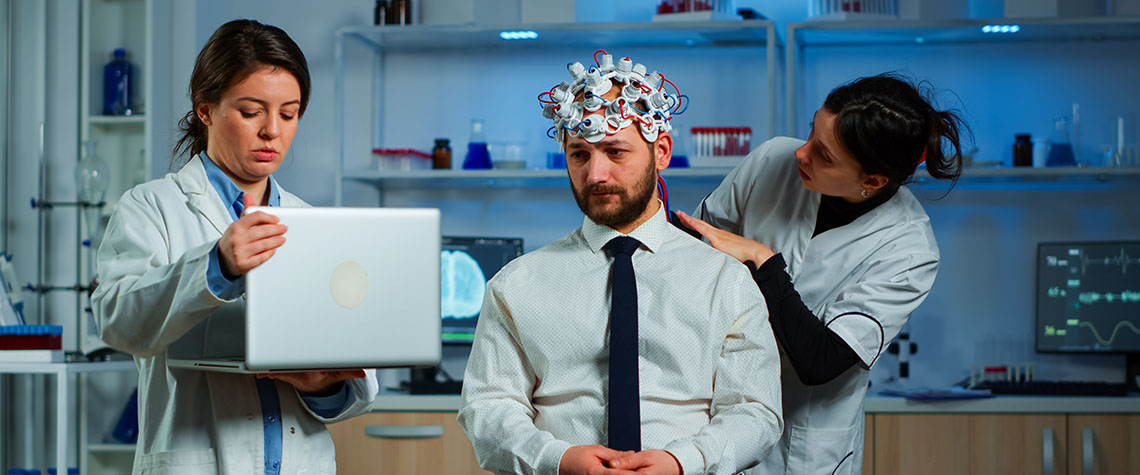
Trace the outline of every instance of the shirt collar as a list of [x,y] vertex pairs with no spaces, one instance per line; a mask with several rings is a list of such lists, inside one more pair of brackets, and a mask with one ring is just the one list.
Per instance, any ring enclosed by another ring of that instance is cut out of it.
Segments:
[[[235,221],[239,219],[244,209],[244,193],[222,169],[202,151],[200,156],[208,180],[219,196],[229,212],[231,217]],[[280,206],[280,201],[279,191],[274,178],[269,176],[269,206]]]
[[[671,226],[666,219],[663,204],[651,218],[636,228],[627,235],[640,241],[642,246],[650,252],[656,252],[662,244]],[[612,239],[623,234],[608,226],[597,224],[587,216],[583,219],[582,233],[591,251],[595,253],[600,252],[603,246]]]

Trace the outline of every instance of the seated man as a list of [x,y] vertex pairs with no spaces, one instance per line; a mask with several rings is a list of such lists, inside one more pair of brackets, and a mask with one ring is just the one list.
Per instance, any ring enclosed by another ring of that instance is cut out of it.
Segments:
[[549,245],[512,261],[489,282],[466,372],[458,420],[472,442],[481,468],[500,473],[737,473],[764,458],[779,439],[782,429],[779,357],[764,302],[744,265],[670,225],[657,192],[658,173],[669,165],[673,145],[668,118],[677,98],[662,89],[663,77],[623,58],[615,67],[609,54],[590,72],[577,62],[569,67],[574,80],[540,96],[566,153],[573,196],[586,216],[580,228]]

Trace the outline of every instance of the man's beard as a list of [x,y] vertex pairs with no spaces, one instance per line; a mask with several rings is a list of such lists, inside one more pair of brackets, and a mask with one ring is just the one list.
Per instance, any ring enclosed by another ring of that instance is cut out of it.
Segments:
[[[652,196],[656,180],[654,162],[650,160],[649,165],[642,178],[629,190],[616,185],[589,184],[581,190],[572,188],[574,196],[579,207],[584,214],[597,224],[617,228],[633,222],[640,217],[647,207]],[[592,204],[589,196],[594,193],[616,193],[619,199],[617,205],[603,210],[603,205]]]

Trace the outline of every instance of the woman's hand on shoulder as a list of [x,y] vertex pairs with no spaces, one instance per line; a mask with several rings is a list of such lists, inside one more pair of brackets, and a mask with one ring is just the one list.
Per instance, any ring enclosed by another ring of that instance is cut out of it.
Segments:
[[732,233],[717,228],[704,221],[688,215],[678,210],[677,215],[682,221],[684,225],[698,232],[707,239],[712,247],[728,254],[741,262],[751,261],[758,267],[775,254],[768,246]]
[[[218,243],[219,258],[224,276],[232,280],[247,273],[268,260],[285,241],[284,233],[288,230],[286,226],[279,224],[279,218],[262,212],[246,214],[229,226],[223,234]],[[256,205],[255,200],[246,193],[244,200],[246,209]]]

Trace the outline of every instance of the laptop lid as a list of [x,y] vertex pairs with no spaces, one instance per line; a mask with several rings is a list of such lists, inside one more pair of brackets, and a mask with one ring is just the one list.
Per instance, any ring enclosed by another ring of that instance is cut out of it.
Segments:
[[275,215],[288,227],[284,243],[269,260],[246,275],[246,365],[250,370],[395,367],[435,365],[440,361],[440,214],[438,209],[388,208],[307,208],[253,207],[246,212],[259,211]]

